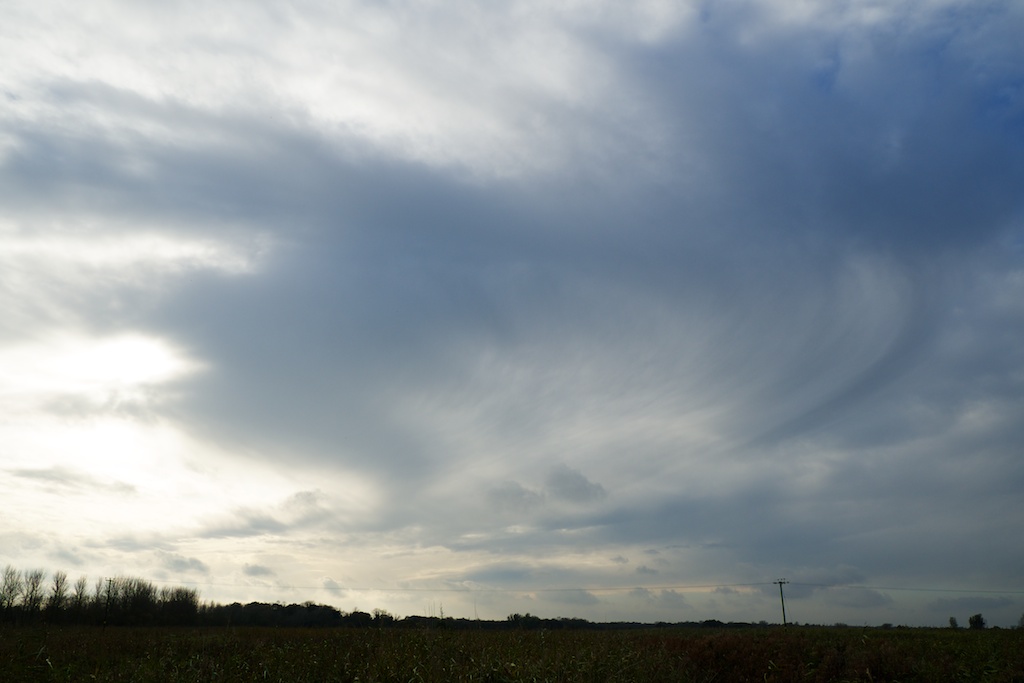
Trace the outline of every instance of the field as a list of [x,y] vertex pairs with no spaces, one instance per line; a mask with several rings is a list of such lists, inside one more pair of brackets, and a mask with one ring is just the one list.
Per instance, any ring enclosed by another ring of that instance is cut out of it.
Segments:
[[519,631],[451,631],[443,629],[331,629],[46,627],[37,626],[0,626],[0,681],[192,681],[401,681],[553,681],[576,682],[619,681],[803,681],[1024,681],[1024,630],[880,629],[806,627],[727,629],[678,629]]

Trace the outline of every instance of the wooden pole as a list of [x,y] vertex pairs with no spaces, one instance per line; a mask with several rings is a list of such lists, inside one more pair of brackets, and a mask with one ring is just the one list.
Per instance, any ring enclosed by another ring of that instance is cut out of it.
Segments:
[[782,607],[783,625],[786,626],[787,624],[785,609],[785,606],[783,590],[783,585],[789,583],[786,579],[782,578],[777,581],[773,582],[779,585],[780,595],[780,599]]

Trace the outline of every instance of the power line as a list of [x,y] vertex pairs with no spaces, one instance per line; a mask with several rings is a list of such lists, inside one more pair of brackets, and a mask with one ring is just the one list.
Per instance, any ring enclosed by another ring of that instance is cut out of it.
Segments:
[[877,586],[861,584],[829,584],[794,582],[791,585],[830,588],[850,588],[876,590],[903,591],[912,592],[929,592],[975,594],[1012,595],[1024,595],[1024,590],[1009,589],[1005,590],[979,589],[951,588],[911,587]]
[[[387,586],[338,586],[339,589],[347,591],[377,591],[389,593],[570,593],[584,591],[591,593],[612,593],[618,591],[669,591],[706,590],[718,588],[737,588],[755,586],[771,586],[771,581],[752,584],[719,584],[656,586],[597,586],[530,588],[488,588],[477,586],[471,586],[436,588],[418,588]],[[174,584],[188,586],[216,586],[226,588],[243,588],[262,587],[262,584],[247,584],[192,581],[180,581],[160,580],[152,583],[161,584]],[[295,586],[289,585],[278,587],[305,591],[322,590],[325,586]]]
[[[719,588],[746,587],[770,585],[771,581],[751,583],[717,584],[598,586],[594,587],[524,587],[518,588],[460,587],[426,587],[338,586],[340,590],[355,591],[406,592],[480,592],[515,593],[576,592],[580,591],[595,592],[608,592],[642,590],[702,590]],[[323,589],[324,585],[308,586],[264,584],[251,583],[154,580],[153,583],[171,583],[181,585],[229,587],[252,587],[309,590]]]
[[[474,586],[446,587],[351,586],[338,586],[339,589],[347,591],[409,593],[514,593],[601,592],[621,592],[639,590],[674,590],[678,591],[752,587],[778,585],[779,581],[764,582],[645,585],[557,587],[527,587],[495,588]],[[1010,589],[1004,590],[961,588],[947,588],[880,586],[861,584],[837,584],[815,583],[781,580],[793,586],[833,589],[853,589],[998,595],[1024,595],[1024,590]],[[324,590],[324,585],[281,585],[252,583],[152,580],[154,583],[219,587],[228,587],[294,590]]]

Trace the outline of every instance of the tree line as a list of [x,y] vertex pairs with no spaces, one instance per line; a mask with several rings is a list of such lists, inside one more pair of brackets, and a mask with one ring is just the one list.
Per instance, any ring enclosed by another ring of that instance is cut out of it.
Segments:
[[[543,618],[529,614],[512,614],[502,621],[473,620],[441,616],[408,616],[398,620],[385,610],[343,612],[331,606],[309,602],[298,604],[263,603],[259,602],[223,604],[201,602],[198,589],[180,586],[159,588],[150,581],[134,577],[99,578],[91,586],[84,575],[71,583],[66,571],[58,571],[48,578],[44,570],[21,571],[7,564],[0,579],[0,623],[49,623],[130,626],[158,625],[181,626],[344,627],[554,630],[559,629],[614,629],[671,626],[724,628],[729,627],[771,626],[766,621],[755,624],[716,621],[644,624],[632,622],[597,623],[578,618]],[[980,613],[969,618],[970,629],[985,629],[986,622]],[[957,620],[950,617],[950,627],[957,628]],[[1024,628],[1024,615],[1017,626]]]
[[150,581],[133,577],[100,578],[90,587],[87,577],[81,576],[73,584],[65,571],[54,572],[47,582],[47,573],[38,569],[23,572],[7,564],[0,579],[0,617],[4,622],[27,623],[42,621],[53,623],[104,623],[131,625],[153,624],[182,625],[195,623],[201,608],[198,589],[183,587],[168,587],[158,588]]
[[[399,619],[384,610],[343,612],[331,606],[309,602],[285,605],[258,602],[223,604],[201,602],[198,589],[183,587],[159,587],[144,579],[133,577],[100,578],[90,585],[87,577],[82,576],[72,583],[65,571],[57,571],[50,577],[42,570],[21,571],[9,565],[4,568],[0,588],[0,621],[8,623],[47,623],[125,626],[164,625],[183,626],[344,627],[549,630],[564,629],[642,627],[637,623],[600,624],[577,618],[543,618],[528,614],[512,614],[502,621],[472,620],[447,616],[409,616]],[[720,621],[691,625],[722,626]]]
[[49,578],[42,569],[22,571],[7,564],[0,579],[0,622],[21,624],[34,623],[128,626],[166,625],[173,626],[342,627],[451,628],[581,628],[591,623],[581,619],[542,619],[529,615],[510,615],[506,621],[491,622],[443,617],[409,616],[399,620],[384,610],[343,612],[331,606],[309,602],[298,604],[270,604],[261,602],[222,604],[201,602],[198,589],[185,587],[158,587],[145,579],[130,577],[99,578],[92,585],[84,575],[72,582],[65,571],[54,572]]

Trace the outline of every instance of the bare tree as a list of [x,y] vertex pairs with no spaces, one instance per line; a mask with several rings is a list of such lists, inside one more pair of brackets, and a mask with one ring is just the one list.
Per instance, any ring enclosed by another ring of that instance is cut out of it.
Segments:
[[124,615],[130,623],[145,623],[153,619],[158,607],[158,592],[155,585],[143,579],[134,577],[118,577],[121,584],[120,597],[120,606]]
[[24,582],[22,604],[26,611],[30,614],[37,612],[41,608],[44,596],[43,587],[45,576],[44,570],[38,569],[36,570],[26,571],[24,575]]
[[164,623],[175,624],[185,624],[194,622],[199,609],[199,595],[198,590],[193,588],[178,587],[170,588],[166,587],[159,590],[160,618]]
[[64,609],[66,605],[68,597],[68,577],[66,572],[62,570],[58,570],[53,574],[50,595],[47,601],[47,609],[56,611]]
[[71,604],[72,608],[77,615],[83,612],[88,600],[88,594],[87,579],[84,575],[79,577],[74,586],[71,598]]
[[5,612],[9,612],[17,603],[23,589],[22,573],[9,564],[4,569],[0,586],[0,606]]

